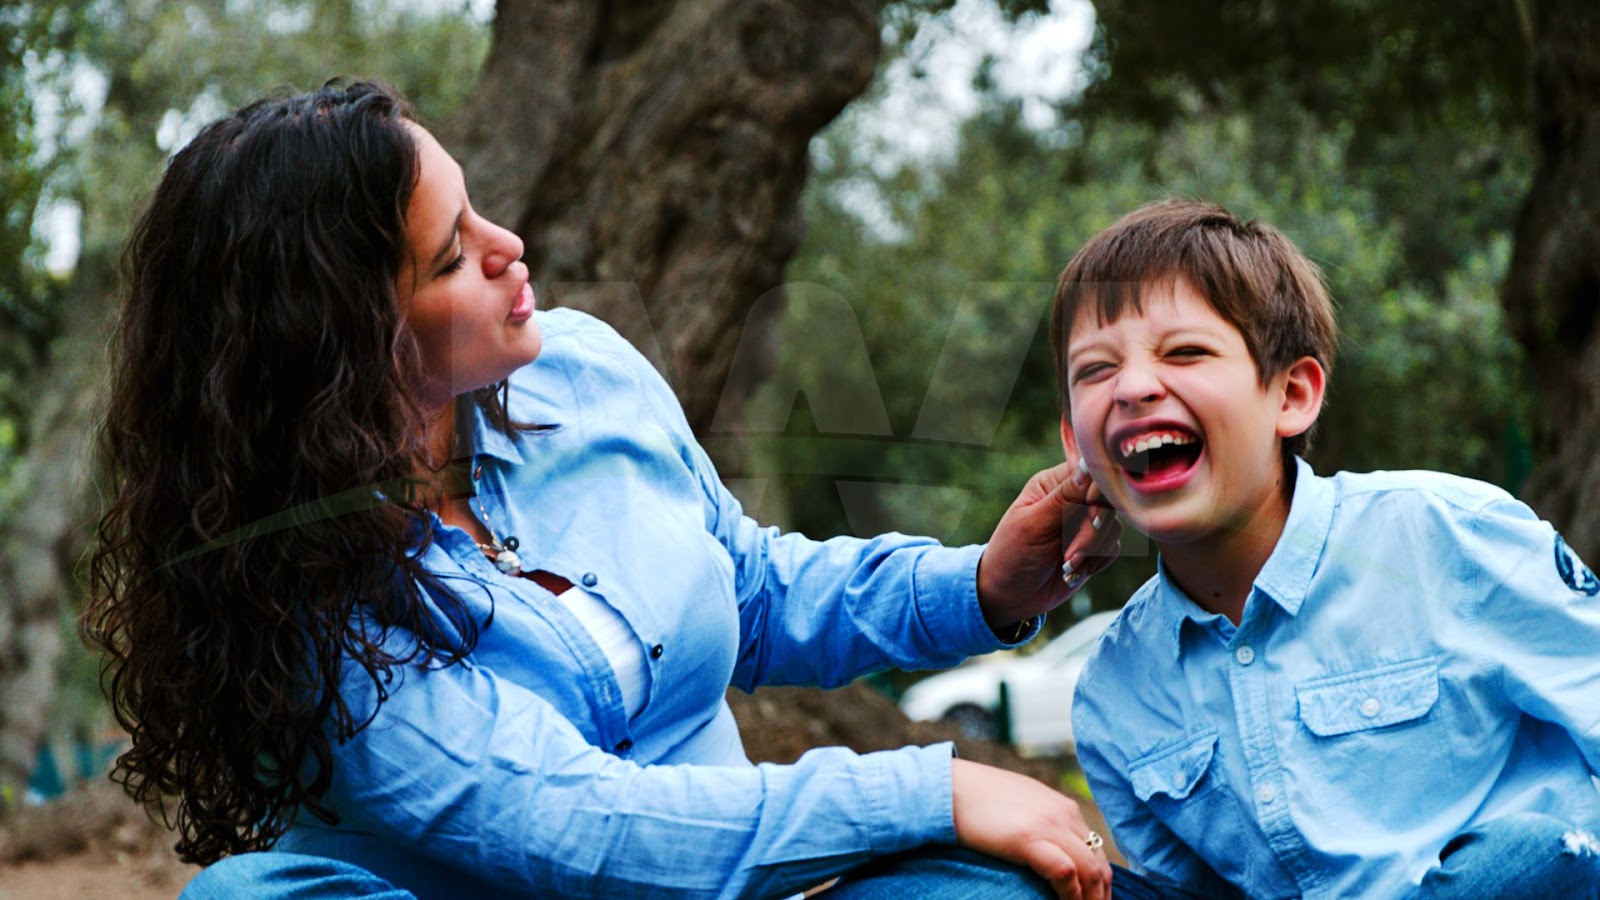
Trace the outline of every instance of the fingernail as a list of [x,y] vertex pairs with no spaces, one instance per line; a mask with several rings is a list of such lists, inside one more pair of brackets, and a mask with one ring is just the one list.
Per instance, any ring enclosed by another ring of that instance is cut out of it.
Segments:
[[1062,566],[1062,575],[1063,581],[1072,584],[1074,577],[1082,578],[1083,573],[1077,570],[1083,563],[1082,554],[1075,553],[1064,562]]
[[1089,467],[1085,457],[1080,457],[1078,461],[1078,471],[1085,474],[1089,473]]
[[1091,521],[1092,528],[1096,530],[1100,530],[1102,518],[1100,514],[1096,514]]

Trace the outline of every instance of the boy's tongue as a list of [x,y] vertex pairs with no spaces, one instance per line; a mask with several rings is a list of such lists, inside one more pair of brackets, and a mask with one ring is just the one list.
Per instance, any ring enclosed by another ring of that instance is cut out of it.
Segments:
[[1154,452],[1149,454],[1149,462],[1143,477],[1160,478],[1164,476],[1176,474],[1185,470],[1192,464],[1193,460],[1189,454],[1173,452]]
[[1201,451],[1201,443],[1195,442],[1190,444],[1162,446],[1134,456],[1126,470],[1137,484],[1147,481],[1160,481],[1180,475],[1195,464]]

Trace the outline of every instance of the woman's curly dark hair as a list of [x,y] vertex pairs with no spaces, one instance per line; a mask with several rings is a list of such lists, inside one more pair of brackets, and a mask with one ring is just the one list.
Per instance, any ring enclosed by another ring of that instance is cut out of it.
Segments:
[[[133,743],[112,774],[136,800],[159,806],[179,832],[179,855],[199,864],[273,843],[302,807],[332,822],[338,816],[320,802],[331,780],[330,740],[345,740],[372,720],[340,699],[340,672],[351,663],[375,683],[381,703],[392,667],[412,663],[453,664],[474,647],[479,627],[462,603],[419,566],[433,531],[413,474],[427,470],[425,413],[413,399],[421,364],[415,340],[404,327],[395,285],[406,252],[404,217],[419,170],[409,108],[395,92],[372,83],[332,83],[312,93],[261,100],[208,127],[173,158],[124,250],[125,299],[111,346],[112,393],[101,436],[112,493],[90,565],[91,601],[83,623],[86,639],[106,655],[101,681]],[[505,424],[504,393],[490,390],[483,399]]]

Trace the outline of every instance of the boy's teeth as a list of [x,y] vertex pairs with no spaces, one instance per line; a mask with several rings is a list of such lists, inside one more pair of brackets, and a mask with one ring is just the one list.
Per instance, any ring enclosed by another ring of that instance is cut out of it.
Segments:
[[1168,445],[1186,445],[1194,442],[1194,438],[1186,434],[1167,432],[1160,432],[1140,438],[1127,441],[1121,446],[1122,455],[1126,457]]

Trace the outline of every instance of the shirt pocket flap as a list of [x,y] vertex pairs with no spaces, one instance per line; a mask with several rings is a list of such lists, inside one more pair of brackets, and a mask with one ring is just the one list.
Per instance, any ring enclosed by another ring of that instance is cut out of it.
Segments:
[[1133,762],[1129,772],[1131,787],[1141,801],[1148,802],[1155,794],[1163,794],[1175,799],[1183,799],[1191,794],[1209,768],[1217,745],[1217,731],[1209,730],[1179,742],[1159,748]]
[[1300,718],[1314,735],[1329,737],[1378,728],[1422,718],[1434,707],[1439,695],[1438,662],[1432,658],[1389,665],[1353,673],[1310,680],[1297,685],[1296,692]]

